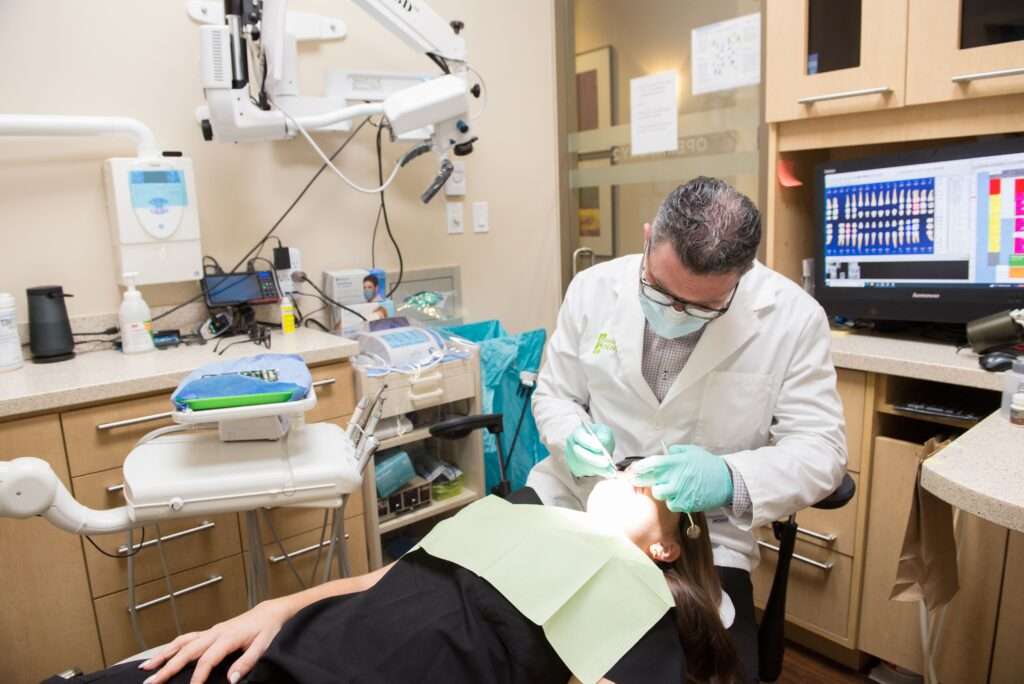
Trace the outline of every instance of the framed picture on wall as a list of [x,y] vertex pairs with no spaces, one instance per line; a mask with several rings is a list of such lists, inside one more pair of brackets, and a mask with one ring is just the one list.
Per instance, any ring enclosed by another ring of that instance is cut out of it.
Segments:
[[[612,48],[608,46],[577,54],[575,59],[577,104],[577,132],[601,129],[607,129],[614,125],[614,101],[613,97]],[[614,257],[615,233],[615,190],[610,183],[578,188],[578,214],[577,218],[579,245],[591,249],[598,256]],[[607,155],[599,158],[580,159],[577,165],[579,169],[607,167],[612,165],[611,149]]]

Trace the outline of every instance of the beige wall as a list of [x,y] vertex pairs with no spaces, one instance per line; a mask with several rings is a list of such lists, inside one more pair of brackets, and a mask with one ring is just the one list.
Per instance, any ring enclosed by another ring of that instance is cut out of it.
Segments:
[[[198,76],[198,28],[185,14],[185,0],[133,0],[73,1],[3,0],[0,5],[0,112],[9,113],[121,115],[139,118],[152,128],[163,148],[182,150],[195,160],[203,249],[227,267],[235,262],[275,221],[320,164],[303,140],[235,146],[203,142],[193,112],[202,99]],[[552,325],[560,299],[553,7],[550,1],[428,0],[441,16],[464,20],[471,63],[488,79],[489,101],[484,117],[475,123],[481,139],[467,164],[466,218],[472,201],[490,202],[490,234],[446,235],[443,194],[424,208],[417,198],[437,171],[432,157],[423,156],[404,171],[388,194],[389,212],[409,268],[461,264],[468,320],[497,317],[513,330]],[[58,282],[76,297],[68,302],[72,316],[115,311],[120,301],[106,215],[101,168],[103,159],[132,154],[131,144],[122,139],[0,139],[0,234],[4,246],[0,288],[17,296],[20,320],[26,319],[25,287]],[[367,267],[378,198],[353,192],[328,172],[322,176],[278,231],[284,242],[302,249],[305,270],[318,276],[324,268]],[[327,67],[432,72],[432,66],[346,0],[292,0],[292,9],[343,17],[350,29],[346,40],[300,48],[300,72],[304,94],[319,94]],[[368,125],[342,156],[341,169],[366,184],[377,182],[372,130]],[[176,303],[199,291],[195,284],[143,287],[150,306]],[[386,242],[378,239],[378,265],[393,269],[398,263]],[[317,136],[323,147],[336,147],[340,134]],[[386,168],[404,148],[386,150]]]

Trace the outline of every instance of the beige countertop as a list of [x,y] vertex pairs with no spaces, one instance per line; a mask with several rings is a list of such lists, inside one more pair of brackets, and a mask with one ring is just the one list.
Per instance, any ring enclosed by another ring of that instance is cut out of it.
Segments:
[[173,389],[192,370],[207,363],[263,353],[298,353],[309,364],[318,364],[345,359],[358,353],[358,344],[352,340],[311,329],[300,328],[287,341],[280,332],[273,332],[270,350],[248,343],[234,345],[222,356],[215,355],[213,342],[200,346],[185,346],[133,355],[111,350],[84,352],[69,361],[50,364],[35,364],[28,361],[20,369],[0,373],[0,419],[17,415],[57,410],[72,406]]
[[1012,530],[1024,532],[1024,426],[1015,425],[997,411],[926,461],[922,467],[921,483],[924,488],[955,507]]
[[953,345],[933,342],[911,340],[842,331],[832,331],[832,356],[836,367],[926,380],[963,386],[1002,391],[1004,374],[985,371],[978,364],[977,355],[968,349],[957,352]]

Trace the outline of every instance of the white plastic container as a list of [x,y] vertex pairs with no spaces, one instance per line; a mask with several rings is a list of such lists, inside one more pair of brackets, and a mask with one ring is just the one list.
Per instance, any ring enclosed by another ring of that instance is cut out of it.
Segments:
[[153,342],[151,330],[152,326],[150,309],[144,300],[141,294],[135,287],[134,280],[136,273],[124,273],[124,279],[128,288],[124,293],[122,302],[119,312],[119,324],[122,348],[123,353],[140,353],[154,350],[155,346]]
[[23,364],[23,359],[20,340],[17,329],[15,298],[7,293],[0,293],[0,372],[20,368]]

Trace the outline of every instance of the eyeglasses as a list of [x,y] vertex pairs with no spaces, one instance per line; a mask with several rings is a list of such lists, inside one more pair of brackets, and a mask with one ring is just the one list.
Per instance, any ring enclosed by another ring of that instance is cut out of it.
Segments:
[[739,281],[734,287],[724,307],[720,308],[708,307],[683,300],[666,292],[656,285],[647,281],[643,275],[647,257],[646,252],[641,263],[639,276],[640,294],[653,303],[665,307],[671,306],[680,308],[688,315],[705,320],[714,320],[725,314],[729,309],[738,289]]

